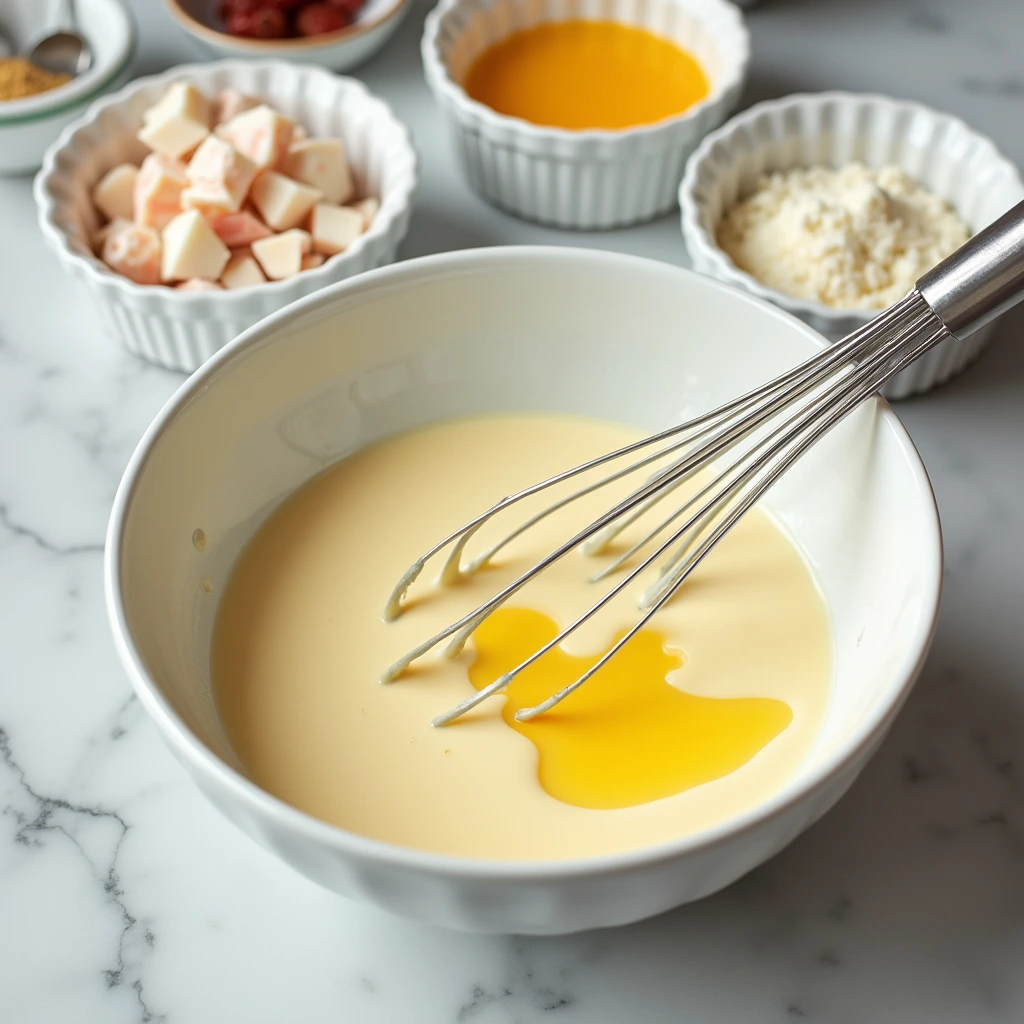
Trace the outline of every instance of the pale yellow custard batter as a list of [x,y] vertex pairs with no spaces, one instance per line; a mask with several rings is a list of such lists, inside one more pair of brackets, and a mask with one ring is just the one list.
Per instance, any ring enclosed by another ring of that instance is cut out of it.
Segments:
[[[448,589],[432,588],[439,562],[413,587],[403,616],[388,624],[380,616],[391,587],[415,558],[456,527],[510,492],[639,437],[637,431],[606,423],[545,414],[459,420],[405,434],[356,454],[325,472],[284,502],[241,555],[220,603],[211,651],[215,696],[229,739],[253,780],[288,803],[346,829],[400,845],[464,856],[504,859],[569,858],[650,846],[702,829],[758,804],[788,782],[811,747],[827,707],[832,670],[831,638],[825,605],[798,550],[766,515],[756,510],[745,518],[651,623],[653,630],[636,650],[658,668],[657,690],[637,688],[636,700],[665,696],[664,677],[687,697],[665,705],[682,717],[677,731],[620,703],[576,760],[594,766],[596,793],[580,792],[570,773],[557,780],[559,749],[530,741],[529,724],[516,732],[502,718],[503,697],[494,697],[452,727],[431,728],[431,719],[472,692],[493,653],[470,646],[453,662],[431,653],[390,685],[377,682],[383,670],[408,650],[485,599],[626,492],[628,481],[585,497],[519,539],[481,573]],[[508,615],[480,643],[523,641],[525,630],[567,624],[604,591],[587,578],[612,555],[591,559],[574,551],[515,597]],[[639,797],[628,787],[605,798],[599,776],[618,781],[638,759],[629,751],[669,757],[674,741],[694,757],[676,773],[690,787]],[[602,653],[639,615],[635,585],[566,644],[565,671]],[[736,721],[733,710],[770,711],[754,747],[708,766],[732,738],[709,731]],[[535,727],[566,730],[600,696],[600,674],[590,683]],[[507,530],[540,506],[533,503],[502,520]],[[469,554],[503,532],[499,524]]]

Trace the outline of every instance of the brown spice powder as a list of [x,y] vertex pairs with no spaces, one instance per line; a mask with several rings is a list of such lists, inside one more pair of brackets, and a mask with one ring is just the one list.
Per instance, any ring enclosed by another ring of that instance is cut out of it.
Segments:
[[23,98],[45,92],[69,82],[71,76],[66,74],[55,74],[38,67],[26,59],[15,57],[0,60],[0,102]]

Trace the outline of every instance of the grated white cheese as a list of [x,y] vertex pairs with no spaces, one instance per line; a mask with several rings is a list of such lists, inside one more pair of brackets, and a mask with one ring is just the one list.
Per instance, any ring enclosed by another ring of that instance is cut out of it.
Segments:
[[838,170],[821,167],[803,168],[763,177],[754,193],[731,209],[719,228],[718,243],[737,265],[770,287],[794,296],[814,300],[835,308],[874,309],[886,307],[908,293],[918,278],[969,239],[969,229],[946,202],[919,185],[898,167],[887,166],[875,171],[855,162]]

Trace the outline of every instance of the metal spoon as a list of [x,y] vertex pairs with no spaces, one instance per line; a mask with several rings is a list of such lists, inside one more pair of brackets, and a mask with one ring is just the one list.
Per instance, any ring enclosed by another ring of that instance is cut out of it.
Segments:
[[91,66],[93,60],[90,45],[78,32],[74,12],[73,0],[58,0],[56,23],[59,29],[43,38],[28,52],[28,59],[37,66],[54,74],[66,74],[74,77],[83,73]]

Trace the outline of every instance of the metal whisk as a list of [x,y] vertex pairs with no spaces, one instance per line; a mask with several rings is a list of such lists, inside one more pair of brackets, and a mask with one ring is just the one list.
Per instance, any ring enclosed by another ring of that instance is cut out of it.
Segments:
[[[523,662],[433,721],[435,727],[450,723],[487,698],[505,689],[515,677],[568,637],[660,559],[658,577],[641,594],[639,620],[583,675],[538,705],[520,710],[515,717],[524,722],[551,709],[585,683],[655,615],[734,525],[813,444],[904,367],[943,339],[965,337],[1024,298],[1024,201],[920,279],[910,293],[860,329],[781,376],[711,412],[570,469],[505,498],[430,549],[406,571],[390,596],[383,616],[389,621],[401,614],[403,597],[429,560],[451,546],[438,581],[442,586],[478,570],[509,542],[566,504],[637,471],[668,458],[645,482],[485,602],[408,653],[384,672],[382,683],[396,679],[410,663],[447,639],[446,654],[453,658],[483,621],[532,579],[578,546],[594,555],[693,476],[715,463],[715,477],[670,511],[635,544],[595,575],[595,581],[614,573],[639,554],[644,556],[606,593],[550,641]],[[488,520],[524,499],[604,465],[634,455],[637,459],[544,508],[466,565],[461,564],[466,543]]]

